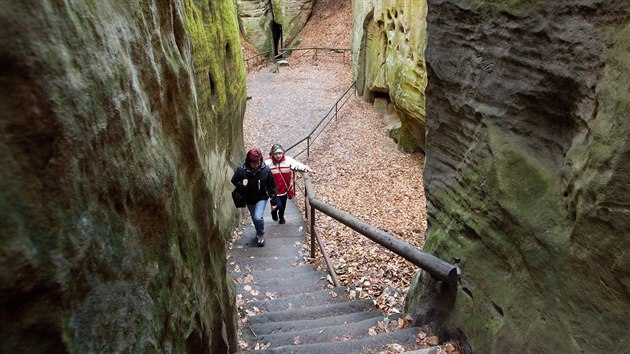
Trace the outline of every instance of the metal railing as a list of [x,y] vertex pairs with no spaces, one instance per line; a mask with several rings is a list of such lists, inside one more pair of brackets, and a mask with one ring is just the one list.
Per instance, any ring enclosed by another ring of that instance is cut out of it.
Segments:
[[292,54],[295,52],[302,52],[298,55],[292,57],[292,59],[299,61],[300,59],[306,57],[312,51],[312,60],[318,60],[318,52],[326,52],[330,54],[334,53],[341,54],[342,62],[345,62],[346,58],[346,52],[351,52],[351,48],[342,48],[324,47],[317,46],[313,47],[285,48],[279,50],[279,54],[275,56],[276,60]]
[[[294,52],[300,52],[300,54],[292,57],[294,59],[298,62],[312,52],[311,60],[317,60],[319,52],[323,52],[341,54],[342,62],[346,62],[346,52],[351,52],[351,48],[313,47],[306,47],[302,48],[286,48],[280,49],[278,54],[273,57],[273,62],[284,58],[290,55]],[[270,58],[270,53],[263,53],[254,55],[248,58],[243,58],[246,68],[246,72],[249,73],[251,69],[258,68],[264,63],[272,61]]]
[[257,54],[245,59],[244,58],[244,62],[246,67],[246,73],[249,73],[251,67],[252,68],[256,68],[260,67],[264,63],[268,62],[269,61],[268,54]]
[[[302,173],[305,209],[305,216],[310,235],[310,258],[315,258],[316,247],[319,247],[329,272],[334,286],[340,286],[339,281],[332,262],[325,249],[325,245],[319,236],[316,226],[316,210],[349,227],[360,234],[368,238],[429,273],[435,278],[455,286],[459,275],[459,270],[456,266],[452,265],[405,242],[386,232],[374,227],[350,214],[334,207],[316,198],[312,183],[308,173]],[[296,181],[294,177],[294,186]]]
[[353,81],[350,85],[338,99],[326,114],[315,126],[309,133],[308,135],[297,142],[288,147],[285,151],[291,150],[297,147],[301,144],[305,142],[307,146],[292,156],[294,157],[299,156],[306,151],[307,153],[307,157],[310,156],[310,147],[323,131],[333,120],[337,120],[339,113],[349,99],[350,98],[349,93],[354,86],[355,88],[356,81]]
[[[354,230],[426,271],[434,277],[456,287],[459,271],[457,267],[400,240],[388,233],[368,224],[352,215],[336,208],[316,198],[313,186],[308,173],[303,173],[303,185],[305,209],[305,217],[307,221],[310,235],[310,248],[311,258],[315,258],[316,245],[320,249],[334,286],[340,286],[333,264],[317,231],[315,209]],[[310,146],[332,120],[337,118],[340,110],[347,100],[348,94],[357,82],[353,81],[346,91],[339,98],[328,112],[316,125],[307,136],[285,150],[288,151],[305,142],[307,147],[292,156],[298,156],[305,151],[309,157]],[[293,184],[297,189],[295,172],[293,178]]]

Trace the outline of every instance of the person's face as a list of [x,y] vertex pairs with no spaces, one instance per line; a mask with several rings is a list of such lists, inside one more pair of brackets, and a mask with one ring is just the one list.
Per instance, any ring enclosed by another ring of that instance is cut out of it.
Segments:
[[273,157],[276,161],[280,161],[282,159],[283,155],[283,153],[281,152],[275,152],[273,153]]
[[256,159],[258,160],[252,161],[250,163],[250,167],[253,169],[258,169],[261,165],[261,159]]

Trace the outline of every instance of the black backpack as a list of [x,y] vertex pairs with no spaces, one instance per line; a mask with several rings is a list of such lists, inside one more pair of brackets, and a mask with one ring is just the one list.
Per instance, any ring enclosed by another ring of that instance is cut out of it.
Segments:
[[246,206],[244,195],[239,192],[237,188],[236,187],[232,193],[232,196],[234,203],[237,208],[242,208]]

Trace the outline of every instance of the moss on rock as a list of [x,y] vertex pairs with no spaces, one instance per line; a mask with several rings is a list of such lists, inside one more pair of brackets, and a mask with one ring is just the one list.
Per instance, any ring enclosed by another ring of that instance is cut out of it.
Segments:
[[357,82],[357,92],[370,102],[376,94],[386,94],[394,105],[402,122],[397,146],[403,151],[412,152],[422,150],[425,144],[424,139],[425,112],[424,91],[427,83],[423,52],[426,39],[426,1],[385,1],[375,0],[368,2],[353,1],[353,15],[355,19],[353,29],[353,74]]
[[94,1],[59,4],[54,7],[17,3],[5,8],[0,17],[0,45],[6,69],[0,75],[4,89],[0,103],[4,113],[0,143],[0,232],[7,237],[0,238],[0,300],[4,313],[0,341],[0,352],[236,352],[236,318],[232,280],[225,270],[225,245],[236,216],[230,201],[229,177],[243,153],[242,122],[246,100],[245,77],[234,2],[224,0],[209,2],[188,0],[181,2],[164,1],[154,6],[127,1],[117,3]]
[[[429,80],[427,91],[427,140],[425,174],[428,220],[425,250],[461,267],[462,281],[452,294],[435,285],[435,281],[420,272],[410,290],[409,309],[415,312],[420,322],[441,323],[442,333],[461,336],[475,352],[490,353],[519,352],[615,352],[626,345],[629,320],[621,314],[630,311],[627,251],[630,246],[630,177],[630,156],[627,138],[630,133],[628,86],[630,10],[619,3],[585,2],[577,9],[571,1],[547,2],[512,2],[447,0],[429,2],[427,61]],[[439,302],[442,293],[455,297],[452,302]]]

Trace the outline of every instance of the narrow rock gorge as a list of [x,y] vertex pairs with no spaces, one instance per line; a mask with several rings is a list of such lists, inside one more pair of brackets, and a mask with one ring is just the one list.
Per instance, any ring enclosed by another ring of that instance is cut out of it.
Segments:
[[310,17],[312,10],[316,0],[236,0],[238,9],[240,29],[244,39],[255,47],[258,53],[267,56],[271,58],[278,54],[279,49],[291,45]]
[[428,77],[426,96],[426,145],[425,188],[427,197],[428,225],[425,250],[462,267],[461,283],[457,290],[449,289],[420,273],[410,292],[408,306],[421,322],[441,324],[442,331],[466,339],[476,353],[534,352],[539,353],[607,353],[624,351],[629,344],[630,282],[630,149],[630,1],[537,1],[513,2],[446,0],[428,0],[426,60]]
[[36,353],[191,352],[220,353],[236,351],[234,285],[225,268],[225,244],[235,220],[228,183],[235,163],[243,154],[242,122],[246,98],[245,79],[235,3],[230,0],[199,1],[4,1],[0,15],[0,111],[0,237],[0,353]]

